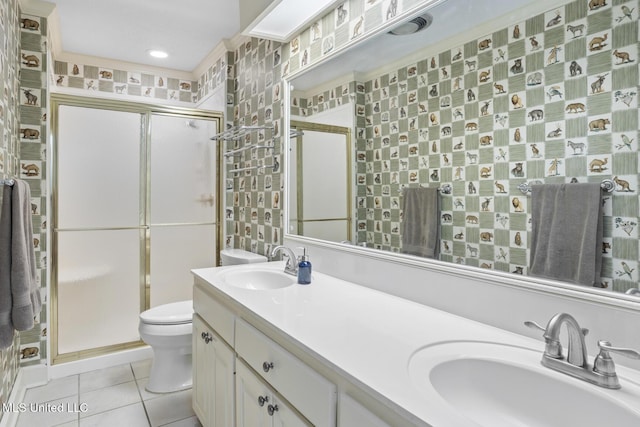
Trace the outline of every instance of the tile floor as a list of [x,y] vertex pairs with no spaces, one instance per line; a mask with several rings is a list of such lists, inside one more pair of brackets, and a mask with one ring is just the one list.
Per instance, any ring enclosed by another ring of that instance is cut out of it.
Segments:
[[[201,427],[191,407],[192,390],[188,390],[165,394],[155,394],[147,392],[144,388],[148,379],[151,361],[146,360],[53,380],[44,386],[27,389],[24,400],[27,409],[19,415],[17,427],[77,427],[96,426],[111,427],[116,426],[139,427]],[[55,410],[62,408],[60,412]]]

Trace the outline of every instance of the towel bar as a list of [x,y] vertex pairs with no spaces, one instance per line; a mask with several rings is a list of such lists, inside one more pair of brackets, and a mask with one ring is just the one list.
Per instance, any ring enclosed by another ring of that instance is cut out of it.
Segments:
[[[604,179],[601,184],[601,188],[607,193],[612,193],[616,187],[616,182],[611,179]],[[529,195],[532,191],[530,183],[523,183],[518,185],[518,189],[525,195]]]
[[[449,184],[445,184],[440,187],[436,188],[438,189],[436,190],[442,194],[447,194],[447,195],[451,194],[452,190],[452,186]],[[399,192],[401,197],[403,194],[403,192],[404,188],[402,188]]]

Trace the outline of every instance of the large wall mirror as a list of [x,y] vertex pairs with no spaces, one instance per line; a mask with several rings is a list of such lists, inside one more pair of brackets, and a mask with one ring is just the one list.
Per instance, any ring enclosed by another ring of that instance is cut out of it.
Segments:
[[[611,193],[603,193],[604,230],[602,248],[603,264],[600,283],[593,287],[557,283],[569,289],[634,301],[639,283],[638,115],[637,84],[638,79],[637,12],[628,17],[620,4],[595,7],[585,0],[558,3],[523,0],[492,1],[447,0],[420,13],[414,28],[426,24],[427,28],[409,35],[391,35],[388,28],[367,37],[343,52],[291,76],[291,96],[287,99],[289,120],[327,123],[326,117],[337,116],[352,123],[332,123],[353,129],[352,161],[346,168],[354,173],[346,189],[352,190],[353,218],[350,243],[376,250],[401,254],[402,190],[408,187],[448,187],[452,191],[440,195],[440,254],[437,261],[462,264],[504,274],[522,275],[525,281],[535,283],[528,270],[531,227],[531,196],[521,187],[538,183],[614,182]],[[290,226],[290,235],[315,237]],[[345,249],[342,238],[325,238]],[[301,172],[291,163],[291,177]],[[636,60],[624,60],[621,51]]]

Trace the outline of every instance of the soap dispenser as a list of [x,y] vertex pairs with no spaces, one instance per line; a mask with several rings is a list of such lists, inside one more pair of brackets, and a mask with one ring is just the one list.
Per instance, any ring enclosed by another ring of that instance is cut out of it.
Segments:
[[312,266],[309,260],[307,255],[306,248],[301,248],[303,251],[303,255],[299,258],[298,271],[297,278],[298,284],[306,285],[311,283],[311,274]]

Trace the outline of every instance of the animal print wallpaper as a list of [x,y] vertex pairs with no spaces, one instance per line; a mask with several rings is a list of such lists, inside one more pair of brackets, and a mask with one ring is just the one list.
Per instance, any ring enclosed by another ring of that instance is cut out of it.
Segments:
[[[226,191],[225,218],[226,225],[225,246],[241,248],[263,254],[269,254],[272,247],[282,242],[282,192],[284,183],[282,179],[282,148],[289,133],[282,128],[283,97],[281,76],[282,46],[272,41],[253,38],[246,41],[234,51],[234,65],[229,68],[229,76],[234,76],[229,87],[229,105],[233,99],[232,116],[232,123],[235,128],[242,126],[254,126],[259,128],[246,133],[238,139],[226,139],[222,141],[225,152],[229,153],[224,158],[226,165],[225,187]],[[268,147],[237,151],[250,146]],[[244,171],[234,172],[235,168]]]
[[[37,266],[37,278],[41,286],[42,302],[46,301],[47,294],[46,290],[48,278],[47,273],[46,229],[47,215],[46,206],[47,192],[46,147],[48,100],[47,74],[48,66],[47,36],[48,30],[46,18],[21,14],[20,20],[21,54],[20,68],[20,126],[19,137],[20,147],[19,178],[30,183],[34,244]],[[35,327],[30,331],[21,332],[20,357],[20,365],[25,366],[47,362],[46,344],[48,305],[43,303],[43,308]]]
[[53,84],[58,87],[92,92],[93,97],[100,92],[124,96],[141,97],[158,101],[178,101],[192,103],[197,102],[197,82],[193,81],[175,78],[167,75],[157,75],[140,71],[127,71],[86,64],[80,64],[55,60],[53,68],[54,80]]
[[[29,183],[31,192],[32,220],[34,228],[34,245],[37,264],[37,277],[40,282],[43,302],[46,300],[46,169],[45,136],[47,132],[47,92],[46,79],[47,59],[46,40],[47,30],[46,19],[20,14],[17,2],[3,3],[0,15],[11,18],[0,22],[6,35],[6,44],[10,49],[1,53],[4,66],[2,78],[5,88],[1,106],[2,113],[3,141],[0,153],[0,172],[3,177],[16,177]],[[47,312],[45,304],[33,330],[21,332],[10,349],[0,352],[0,364],[2,368],[2,385],[0,401],[4,402],[8,399],[18,367],[46,362],[46,348]]]

